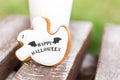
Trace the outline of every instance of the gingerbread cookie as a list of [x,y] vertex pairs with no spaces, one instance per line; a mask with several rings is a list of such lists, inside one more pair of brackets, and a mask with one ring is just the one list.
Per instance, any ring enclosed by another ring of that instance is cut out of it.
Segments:
[[50,30],[50,21],[46,18],[40,17],[42,18],[39,17],[35,18],[34,18],[32,22],[33,29],[25,30],[20,33],[17,38],[17,39],[20,43],[21,45],[22,43],[22,47],[16,51],[16,55],[19,60],[24,61],[32,59],[38,63],[46,66],[56,66],[62,63],[66,58],[67,57],[70,50],[71,42],[71,36],[68,28],[62,25],[55,33],[51,33]]

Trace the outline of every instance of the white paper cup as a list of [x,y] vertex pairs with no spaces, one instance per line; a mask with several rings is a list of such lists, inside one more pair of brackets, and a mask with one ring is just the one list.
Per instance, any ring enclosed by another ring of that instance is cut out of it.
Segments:
[[64,25],[68,26],[70,18],[71,11],[72,5],[73,0],[29,0],[29,4],[30,14],[31,20],[36,17],[44,17],[48,18],[51,22],[51,32],[56,32],[56,30],[62,25]]

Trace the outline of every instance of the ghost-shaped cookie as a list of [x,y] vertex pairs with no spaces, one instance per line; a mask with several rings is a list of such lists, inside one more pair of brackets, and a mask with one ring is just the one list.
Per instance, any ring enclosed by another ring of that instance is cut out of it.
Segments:
[[64,25],[60,26],[58,30],[54,33],[50,32],[50,20],[49,20],[46,18],[40,17],[36,17],[38,18],[34,18],[32,22],[32,29],[25,30],[20,33],[17,38],[18,42],[22,45],[22,47],[16,51],[16,55],[19,60],[23,61],[27,61],[31,59],[32,59],[36,62],[43,65],[48,66],[56,66],[62,63],[66,58],[68,56],[71,44],[71,36],[68,28],[65,26]]

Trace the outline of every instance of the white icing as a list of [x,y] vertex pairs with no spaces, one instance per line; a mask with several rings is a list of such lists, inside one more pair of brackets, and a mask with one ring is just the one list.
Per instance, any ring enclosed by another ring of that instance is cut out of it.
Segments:
[[[60,27],[58,31],[53,35],[49,34],[47,31],[47,24],[44,18],[41,18],[37,17],[39,18],[34,18],[33,22],[32,23],[33,30],[26,30],[20,33],[18,36],[17,40],[20,41],[25,45],[23,47],[16,51],[16,56],[22,61],[28,58],[29,57],[30,57],[35,61],[43,65],[50,66],[54,65],[60,62],[63,58],[65,56],[68,42],[68,33],[64,27]],[[37,52],[36,54],[36,50],[38,51],[39,50],[38,54]],[[54,39],[55,37],[56,39],[56,40]]]

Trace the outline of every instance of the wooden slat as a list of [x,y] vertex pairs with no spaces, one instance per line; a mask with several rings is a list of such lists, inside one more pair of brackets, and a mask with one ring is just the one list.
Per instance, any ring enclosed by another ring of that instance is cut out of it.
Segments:
[[96,73],[97,61],[98,57],[94,55],[90,54],[86,54],[84,58],[80,69],[80,73],[78,77],[78,80],[94,80],[95,74]]
[[28,18],[21,16],[10,16],[6,18],[0,22],[0,80],[4,80],[11,71],[19,62],[16,58],[14,53],[17,48],[19,47],[17,42],[16,39],[17,36],[20,31],[28,27],[29,25],[29,23]]
[[48,67],[42,66],[32,61],[28,62],[29,63],[24,63],[24,64],[20,69],[15,76],[13,80],[75,80],[79,72],[79,70],[83,56],[83,55],[85,52],[88,46],[90,40],[88,39],[90,39],[90,35],[92,27],[92,24],[89,22],[71,22],[70,27],[70,28],[72,35],[72,46],[69,56],[64,62],[64,63],[60,65],[57,67]]
[[95,80],[120,80],[120,26],[111,24],[107,24],[104,31],[102,43],[100,55],[98,63],[97,71]]
[[12,79],[14,76],[16,72],[14,71],[12,72],[11,72],[7,78],[4,80],[12,80]]

